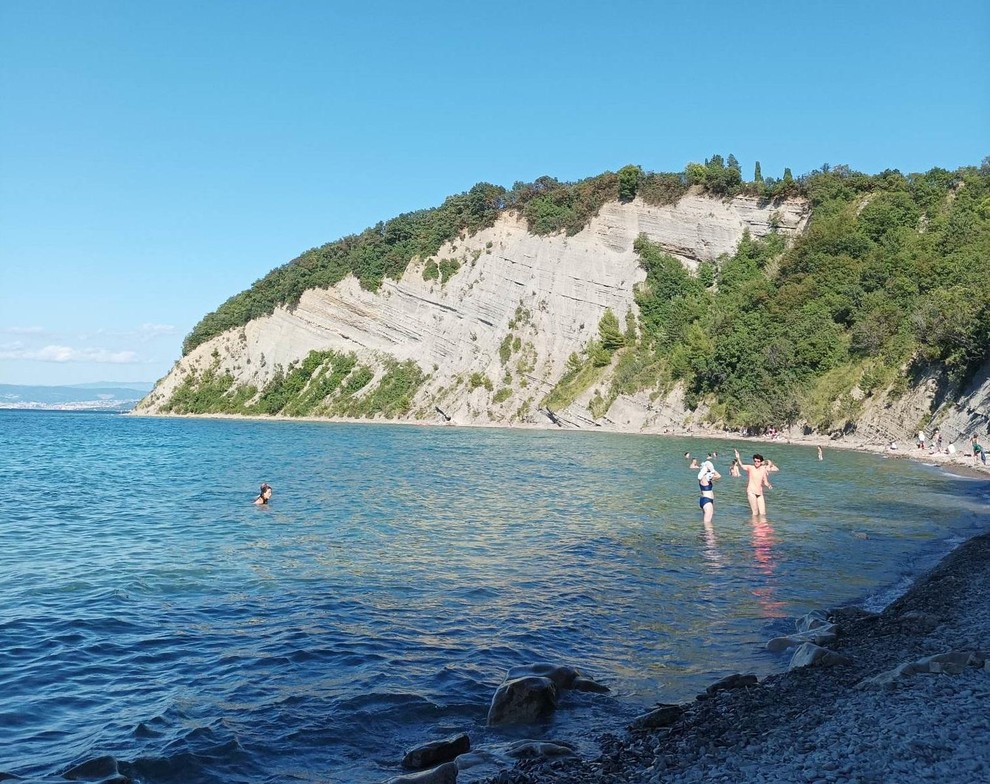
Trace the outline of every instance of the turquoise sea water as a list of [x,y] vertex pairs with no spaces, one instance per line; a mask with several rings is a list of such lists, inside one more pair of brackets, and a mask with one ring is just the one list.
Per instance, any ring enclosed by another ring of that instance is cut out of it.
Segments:
[[[278,422],[136,418],[116,415],[2,411],[0,464],[6,492],[0,518],[0,771],[33,780],[56,780],[73,766],[107,756],[137,782],[377,782],[398,774],[402,753],[417,744],[464,730],[483,755],[518,737],[557,738],[581,745],[655,703],[686,700],[720,676],[741,670],[765,674],[786,668],[787,655],[766,653],[765,640],[793,629],[793,617],[819,607],[887,598],[963,538],[987,528],[987,482],[954,478],[926,465],[828,449],[820,463],[813,448],[739,441],[744,456],[760,450],[782,466],[768,497],[769,523],[751,523],[741,480],[727,477],[732,443],[588,433]],[[509,667],[541,661],[570,664],[612,688],[609,695],[566,693],[554,718],[542,726],[496,730],[484,727],[489,700]],[[719,449],[716,515],[709,531],[701,523],[695,476],[682,455]],[[276,488],[270,508],[251,505],[262,480]],[[485,765],[461,773],[461,782],[477,781],[496,769]]]

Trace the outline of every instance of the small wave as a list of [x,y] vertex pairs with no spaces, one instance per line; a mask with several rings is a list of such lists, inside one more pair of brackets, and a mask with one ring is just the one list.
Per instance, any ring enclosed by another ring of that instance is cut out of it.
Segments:
[[863,608],[871,612],[881,612],[888,606],[905,593],[912,585],[914,581],[911,577],[903,576],[894,584],[883,589],[867,598],[863,603]]

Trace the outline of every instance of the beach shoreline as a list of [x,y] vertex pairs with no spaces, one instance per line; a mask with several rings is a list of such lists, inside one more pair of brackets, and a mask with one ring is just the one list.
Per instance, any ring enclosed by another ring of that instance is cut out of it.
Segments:
[[774,445],[805,446],[810,448],[837,449],[881,455],[893,459],[908,459],[936,465],[953,474],[971,478],[990,478],[990,465],[985,465],[968,454],[957,450],[954,454],[917,449],[913,443],[893,450],[886,444],[877,444],[874,440],[851,436],[843,436],[837,439],[826,435],[789,432],[776,438],[746,435],[740,433],[705,427],[627,429],[611,426],[588,428],[560,428],[548,420],[547,423],[450,423],[442,421],[409,419],[399,420],[340,417],[288,417],[272,415],[206,414],[162,414],[131,411],[123,415],[130,417],[276,422],[295,422],[335,424],[386,425],[413,427],[449,427],[504,430],[534,430],[570,433],[611,434],[673,438],[710,439],[719,443],[734,442],[765,445],[761,449],[769,452]]
[[990,726],[990,535],[987,531],[960,544],[878,615],[853,607],[829,609],[829,618],[838,624],[839,637],[827,648],[842,658],[840,664],[802,667],[769,676],[754,686],[701,694],[695,701],[678,705],[679,716],[670,726],[647,728],[631,725],[599,738],[600,755],[596,759],[526,760],[488,780],[488,784],[656,784],[827,782],[831,784],[917,784],[950,780],[990,782],[990,745],[985,743]]

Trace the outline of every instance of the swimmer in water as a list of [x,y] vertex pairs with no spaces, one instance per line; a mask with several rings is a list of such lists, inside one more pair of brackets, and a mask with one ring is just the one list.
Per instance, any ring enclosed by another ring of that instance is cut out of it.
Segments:
[[710,524],[713,518],[714,512],[714,498],[713,483],[721,477],[710,460],[706,460],[701,464],[698,476],[699,487],[700,493],[699,504],[703,514],[703,523]]
[[266,483],[262,483],[260,487],[259,495],[254,501],[254,505],[267,505],[272,497],[273,491],[272,487]]

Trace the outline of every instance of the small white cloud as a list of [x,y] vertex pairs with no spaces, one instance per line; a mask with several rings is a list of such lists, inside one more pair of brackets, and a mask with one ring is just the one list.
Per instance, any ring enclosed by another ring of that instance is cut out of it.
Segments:
[[41,361],[58,362],[69,362],[79,353],[70,347],[57,345],[48,345],[39,350],[35,351],[26,350],[22,353],[28,358]]
[[132,364],[140,362],[137,353],[133,351],[111,351],[99,348],[89,348],[77,349],[66,346],[56,345],[49,345],[37,350],[19,348],[0,350],[0,359],[11,360],[29,360],[60,363],[71,362],[90,362],[102,364]]

